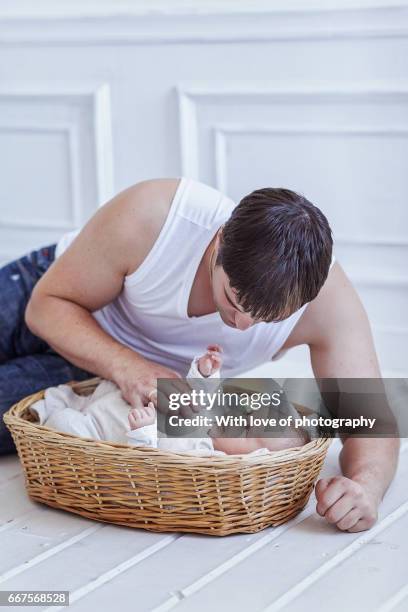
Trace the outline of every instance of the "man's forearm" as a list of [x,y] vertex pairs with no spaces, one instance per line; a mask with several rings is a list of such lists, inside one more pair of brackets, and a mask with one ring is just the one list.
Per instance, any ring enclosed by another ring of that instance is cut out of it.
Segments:
[[46,341],[54,350],[76,366],[107,379],[116,381],[116,375],[121,363],[125,360],[134,360],[138,358],[138,354],[114,339],[102,329],[90,312],[74,303],[52,296],[31,299],[26,310],[26,322],[32,332]]
[[378,499],[378,503],[381,501],[393,478],[397,467],[400,443],[399,439],[393,438],[365,438],[349,437],[344,440],[344,444],[340,456],[340,463],[343,475],[357,482],[370,491],[372,495]]

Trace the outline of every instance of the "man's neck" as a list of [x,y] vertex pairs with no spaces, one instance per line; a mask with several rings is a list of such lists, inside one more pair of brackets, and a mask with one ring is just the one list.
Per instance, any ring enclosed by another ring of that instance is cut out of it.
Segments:
[[212,287],[209,269],[212,255],[215,247],[216,237],[214,237],[204,253],[196,273],[193,283],[188,303],[188,316],[202,316],[216,312],[216,307],[213,298]]

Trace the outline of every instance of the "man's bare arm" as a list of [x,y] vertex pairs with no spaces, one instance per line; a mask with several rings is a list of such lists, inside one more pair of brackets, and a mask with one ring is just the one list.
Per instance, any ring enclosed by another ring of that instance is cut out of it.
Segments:
[[[381,374],[369,323],[365,310],[355,290],[337,261],[330,272],[327,281],[317,297],[307,308],[291,338],[292,345],[305,343],[309,345],[313,371],[316,378],[379,378]],[[316,485],[317,512],[342,530],[359,531],[370,528],[376,520],[378,506],[394,475],[398,460],[399,440],[387,438],[364,438],[348,437],[343,439],[344,444],[339,459],[344,477],[320,480]]]
[[146,393],[155,386],[155,378],[177,375],[170,370],[146,360],[140,355],[118,342],[102,329],[91,313],[114,300],[122,290],[124,277],[138,268],[153,245],[167,216],[171,200],[177,187],[177,179],[142,182],[121,193],[95,213],[70,246],[52,265],[36,285],[26,310],[26,322],[33,333],[41,337],[60,354],[72,363],[84,369],[116,382],[120,387],[125,398],[136,405],[146,402]]

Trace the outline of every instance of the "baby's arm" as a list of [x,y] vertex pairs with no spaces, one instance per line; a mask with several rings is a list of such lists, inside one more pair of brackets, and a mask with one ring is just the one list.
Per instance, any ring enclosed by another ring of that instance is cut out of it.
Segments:
[[199,357],[195,357],[192,362],[186,378],[220,378],[220,368],[222,364],[222,348],[216,344],[208,345],[206,353]]
[[219,377],[219,371],[221,367],[222,363],[222,348],[217,344],[207,345],[207,350],[205,354],[195,360],[199,371],[200,375],[204,377]]

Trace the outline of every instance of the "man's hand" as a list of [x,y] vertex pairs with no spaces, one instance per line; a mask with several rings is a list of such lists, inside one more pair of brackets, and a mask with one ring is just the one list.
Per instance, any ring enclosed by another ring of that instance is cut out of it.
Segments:
[[[139,354],[126,347],[122,346],[112,367],[112,378],[121,390],[123,398],[134,408],[141,409],[151,403],[162,412],[168,409],[170,393],[191,393],[191,388],[182,378],[180,374],[173,370],[143,357]],[[179,414],[186,418],[192,417],[201,410],[198,406],[189,405],[180,407]],[[157,389],[157,382],[158,378],[169,379],[159,393]]]
[[375,493],[370,492],[369,488],[353,480],[344,476],[339,476],[328,479],[322,479],[317,482],[315,490],[317,501],[316,511],[330,523],[335,524],[337,528],[343,531],[353,532],[357,532],[369,529],[374,525],[378,517],[378,506],[381,501]]
[[124,348],[118,360],[118,364],[113,367],[114,376],[114,381],[119,387],[122,393],[123,398],[131,405],[136,408],[142,408],[148,405],[151,400],[157,406],[157,378],[180,379],[181,377],[176,371],[149,360],[134,352],[130,349]]

